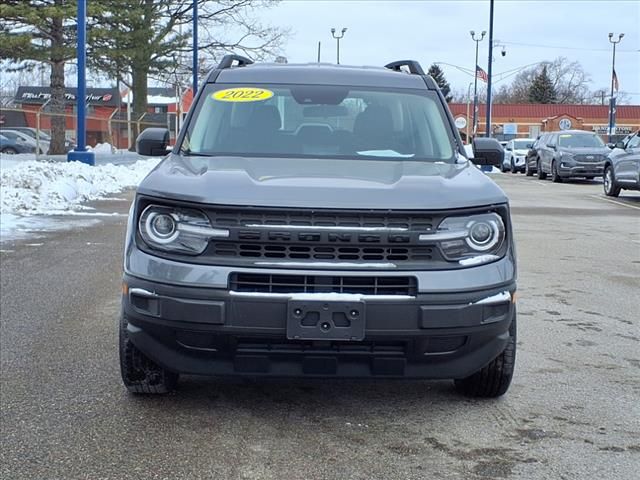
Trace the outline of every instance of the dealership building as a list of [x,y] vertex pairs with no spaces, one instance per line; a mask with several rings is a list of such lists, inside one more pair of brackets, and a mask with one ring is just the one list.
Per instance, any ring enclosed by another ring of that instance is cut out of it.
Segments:
[[[540,133],[559,130],[576,129],[594,132],[604,137],[608,134],[609,108],[605,105],[539,104],[493,104],[491,110],[491,120],[492,136],[502,140],[507,140],[518,137],[523,138],[536,138]],[[640,129],[640,105],[618,105],[616,113],[616,125],[615,134],[618,138]],[[471,133],[473,105],[464,103],[450,103],[449,107],[464,139],[468,128]],[[482,104],[479,108],[478,135],[484,135],[486,130],[486,105]]]
[[[93,146],[99,143],[108,142],[120,148],[127,148],[129,143],[127,126],[128,91],[119,92],[118,88],[86,88],[87,119],[87,144]],[[49,132],[53,115],[50,109],[51,92],[49,87],[21,86],[17,90],[11,107],[3,107],[0,113],[0,128],[23,126],[38,128]],[[191,91],[181,97],[177,97],[175,89],[149,87],[147,96],[148,110],[141,119],[130,114],[132,126],[139,124],[141,129],[152,126],[169,128],[173,139],[179,125],[178,116],[182,117],[191,104]],[[76,124],[76,88],[65,88],[65,126],[67,138],[75,138]]]

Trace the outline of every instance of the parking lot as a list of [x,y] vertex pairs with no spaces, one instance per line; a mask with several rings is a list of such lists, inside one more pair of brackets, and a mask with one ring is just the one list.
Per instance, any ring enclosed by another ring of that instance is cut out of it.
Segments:
[[2,419],[0,477],[10,479],[405,479],[475,479],[498,478],[554,479],[635,479],[640,461],[640,194],[626,191],[618,199],[604,198],[600,181],[580,181],[558,184],[514,174],[493,175],[511,199],[519,262],[519,333],[516,375],[510,391],[500,400],[472,400],[456,395],[450,382],[234,380],[185,377],[174,395],[148,398],[129,395],[121,384],[117,358],[117,337],[122,247],[128,201],[99,202],[98,209],[123,214],[42,237],[2,245],[0,354]]

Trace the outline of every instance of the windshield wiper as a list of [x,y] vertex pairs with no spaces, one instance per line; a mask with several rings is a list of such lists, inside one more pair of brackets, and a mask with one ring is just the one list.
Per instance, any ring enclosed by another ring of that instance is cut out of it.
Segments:
[[180,154],[187,156],[193,156],[208,157],[212,157],[216,155],[210,153],[194,152],[189,149],[180,149]]

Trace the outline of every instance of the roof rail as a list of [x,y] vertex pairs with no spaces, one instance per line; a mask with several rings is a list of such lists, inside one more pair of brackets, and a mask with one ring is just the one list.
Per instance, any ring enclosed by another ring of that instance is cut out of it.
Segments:
[[398,61],[392,62],[384,66],[384,67],[396,71],[401,71],[401,67],[405,66],[408,67],[409,73],[414,74],[421,75],[425,75],[425,73],[418,61],[412,60],[402,60]]
[[224,56],[218,65],[216,69],[224,69],[231,68],[234,62],[237,62],[237,66],[240,67],[255,63],[251,59],[238,55],[233,54],[229,54]]

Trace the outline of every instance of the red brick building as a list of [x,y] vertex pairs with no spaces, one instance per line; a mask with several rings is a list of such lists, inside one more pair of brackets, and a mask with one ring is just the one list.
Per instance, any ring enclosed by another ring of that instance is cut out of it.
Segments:
[[[516,137],[535,137],[542,132],[560,130],[560,121],[565,129],[578,129],[596,132],[601,135],[606,135],[608,131],[608,106],[596,105],[543,104],[493,104],[492,109],[492,134],[498,139],[510,139]],[[616,116],[616,135],[624,135],[640,129],[640,105],[618,105]],[[467,119],[467,103],[452,103],[448,105],[455,118],[466,118],[471,133],[473,104],[469,108],[469,115]],[[486,105],[482,104],[479,108],[478,135],[484,135],[486,122]],[[459,130],[465,139],[467,127]]]

